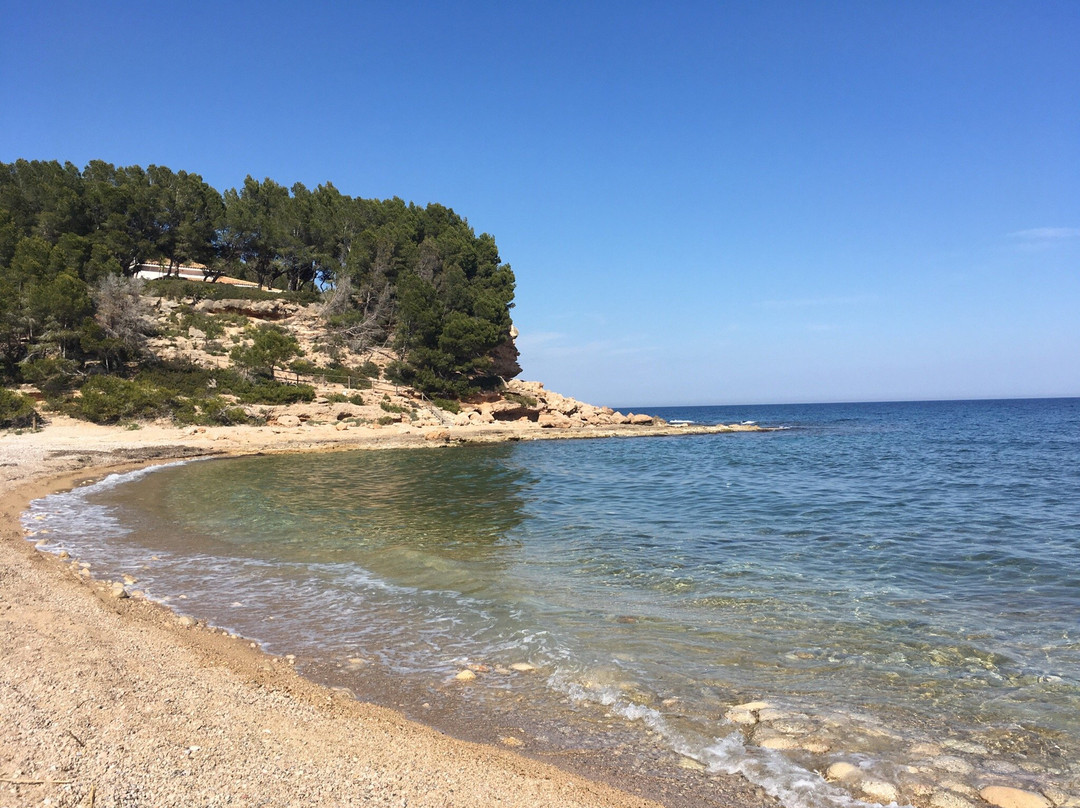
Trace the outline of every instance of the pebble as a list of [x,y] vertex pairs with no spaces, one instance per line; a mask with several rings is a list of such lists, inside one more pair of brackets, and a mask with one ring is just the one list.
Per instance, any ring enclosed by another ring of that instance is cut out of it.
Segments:
[[499,741],[506,746],[515,747],[520,747],[524,745],[523,741],[513,736],[500,736]]
[[1048,787],[1042,789],[1042,794],[1056,806],[1063,806],[1072,804],[1074,802],[1080,802],[1080,800],[1076,800],[1066,793],[1056,788]]
[[866,780],[860,783],[860,788],[863,793],[872,798],[887,803],[897,802],[898,792],[896,787],[890,783],[879,780]]
[[477,674],[471,670],[466,669],[461,671],[456,674],[455,679],[459,681],[471,681],[477,679]]
[[974,771],[974,767],[967,761],[954,756],[943,756],[935,758],[931,761],[932,765],[945,771],[957,774],[969,774]]
[[999,808],[1050,808],[1050,802],[1042,795],[1015,788],[1002,786],[989,786],[982,789],[979,794],[985,801]]
[[752,711],[737,709],[732,708],[725,712],[724,718],[733,723],[743,725],[751,725],[756,724],[758,719]]
[[117,599],[126,599],[130,597],[130,595],[123,583],[116,583],[112,584],[110,592],[113,597]]
[[192,617],[184,615],[186,616],[180,616],[177,621],[181,626],[186,627],[193,627],[196,622]]
[[972,803],[960,796],[949,791],[937,791],[931,797],[929,803],[932,808],[972,808]]
[[58,554],[58,558],[67,560],[66,559],[70,558],[70,553],[66,550],[61,550]]
[[943,780],[938,784],[942,787],[956,793],[973,798],[978,796],[976,789],[962,782],[951,780]]
[[762,701],[758,700],[740,704],[734,705],[729,709],[735,710],[756,711],[770,708],[774,705],[766,701]]
[[982,745],[972,742],[954,739],[948,739],[942,742],[942,746],[949,749],[969,754],[982,755],[988,754],[988,750]]
[[837,762],[830,765],[826,771],[826,779],[831,781],[846,780],[852,778],[860,772],[859,768],[851,763],[843,762]]
[[706,766],[699,761],[686,757],[680,757],[677,765],[681,768],[693,771],[698,771],[702,772],[706,771]]
[[128,585],[132,585],[136,583],[138,579],[136,577],[129,574],[122,575],[123,582]]
[[759,738],[756,734],[754,740],[759,747],[776,750],[789,750],[798,748],[798,743],[795,739],[781,735],[770,735]]
[[509,666],[512,671],[523,672],[532,672],[538,669],[530,663],[520,662],[518,663],[514,663]]

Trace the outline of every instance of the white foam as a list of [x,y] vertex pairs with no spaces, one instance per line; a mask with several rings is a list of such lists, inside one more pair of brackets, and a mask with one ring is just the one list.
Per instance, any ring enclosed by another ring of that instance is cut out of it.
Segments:
[[746,746],[740,733],[736,731],[722,738],[717,738],[714,743],[697,754],[690,751],[682,751],[688,756],[706,765],[708,773],[738,774],[763,789],[787,808],[881,808],[881,806],[856,799],[846,792],[830,784],[815,772],[805,769],[775,750]]
[[607,707],[612,714],[634,722],[639,721],[662,737],[674,752],[704,764],[710,774],[740,775],[775,798],[786,808],[882,808],[879,804],[865,803],[826,781],[816,772],[803,768],[778,751],[746,745],[741,734],[736,731],[703,747],[693,743],[671,727],[661,712],[651,707],[628,701],[616,687],[586,685],[568,678],[565,672],[557,671],[548,682],[555,689],[565,693],[575,702],[591,702]]

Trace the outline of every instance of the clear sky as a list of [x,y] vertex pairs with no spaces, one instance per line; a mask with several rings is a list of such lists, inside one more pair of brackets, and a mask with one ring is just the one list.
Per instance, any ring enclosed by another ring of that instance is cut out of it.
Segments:
[[220,190],[241,184],[246,174],[313,187],[328,180],[348,195],[444,203],[493,236],[519,279],[516,310],[525,377],[596,403],[644,405],[1080,395],[1080,1],[1058,2],[586,2],[89,3],[0,1],[0,162],[20,158],[164,165],[198,173]]

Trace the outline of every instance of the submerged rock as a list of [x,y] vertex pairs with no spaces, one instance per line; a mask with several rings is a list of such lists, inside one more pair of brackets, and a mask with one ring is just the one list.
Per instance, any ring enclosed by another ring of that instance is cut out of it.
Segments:
[[1006,786],[989,786],[982,789],[979,794],[985,801],[999,808],[1050,808],[1051,804],[1045,797],[1040,794]]
[[931,795],[929,802],[930,808],[972,808],[972,803],[955,793],[948,791],[938,791]]
[[865,780],[860,784],[860,788],[863,793],[873,799],[886,803],[896,802],[898,795],[897,789],[893,784],[879,780]]
[[853,778],[859,774],[860,770],[857,766],[846,762],[837,762],[830,765],[826,771],[825,778],[830,781],[841,781]]

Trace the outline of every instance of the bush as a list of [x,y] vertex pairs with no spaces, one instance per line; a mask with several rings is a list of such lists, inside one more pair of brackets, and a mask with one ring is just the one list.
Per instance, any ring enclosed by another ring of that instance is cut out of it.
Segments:
[[278,327],[266,323],[248,331],[252,341],[250,346],[239,345],[231,351],[230,357],[236,365],[267,376],[273,381],[275,368],[302,354],[296,337]]
[[122,420],[157,417],[171,411],[174,397],[168,391],[148,383],[111,376],[95,376],[81,387],[81,396],[72,402],[73,414],[96,423],[115,423]]
[[459,414],[461,411],[461,407],[459,402],[455,400],[439,398],[433,398],[432,403],[437,407],[455,414]]
[[240,407],[236,406],[219,396],[213,396],[200,401],[196,407],[191,400],[185,400],[182,406],[177,408],[174,414],[174,418],[181,423],[204,425],[223,425],[227,426],[250,423],[254,420]]
[[311,402],[315,397],[315,389],[309,385],[291,385],[267,382],[253,384],[244,389],[235,391],[239,400],[245,403],[256,404],[290,404],[300,402]]
[[505,393],[504,398],[508,401],[512,401],[522,406],[532,408],[536,407],[538,403],[536,398],[524,394],[514,393]]
[[4,429],[13,428],[23,428],[32,426],[36,424],[38,416],[34,406],[34,401],[29,396],[4,388],[0,388],[0,428]]
[[76,382],[78,370],[78,364],[71,360],[60,358],[43,358],[23,363],[21,367],[22,377],[28,382],[34,385],[48,396],[54,396],[72,388]]

